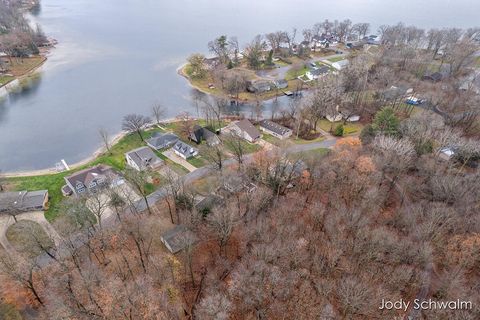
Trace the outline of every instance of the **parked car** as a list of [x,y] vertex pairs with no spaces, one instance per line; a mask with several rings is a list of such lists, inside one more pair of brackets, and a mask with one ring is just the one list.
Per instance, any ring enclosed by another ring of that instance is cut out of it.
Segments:
[[417,97],[411,96],[406,99],[406,103],[410,105],[419,105],[425,102],[424,101],[424,100],[416,98]]

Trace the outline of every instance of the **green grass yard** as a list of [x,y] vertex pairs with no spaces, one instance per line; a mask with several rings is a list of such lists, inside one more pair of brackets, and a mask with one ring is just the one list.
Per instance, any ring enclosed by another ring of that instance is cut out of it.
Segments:
[[199,168],[204,166],[208,164],[207,161],[200,156],[196,156],[198,157],[194,157],[187,159],[187,162],[194,166],[194,167]]
[[322,157],[328,154],[330,150],[327,148],[317,148],[319,149],[315,149],[307,151],[301,152],[302,156],[307,157]]
[[345,57],[343,56],[337,56],[339,57],[334,57],[327,59],[328,61],[333,63],[336,62],[340,61],[345,60]]
[[[244,154],[250,154],[258,151],[262,148],[261,146],[257,144],[253,144],[243,140],[241,142],[244,152]],[[225,145],[225,148],[231,153],[233,153],[233,150],[227,145]]]
[[[359,134],[363,128],[362,124],[358,122],[351,123],[347,122],[344,126],[344,135]],[[343,121],[336,122],[332,123],[325,119],[319,120],[318,127],[327,132],[331,132],[330,131],[335,129],[338,125],[343,124]]]
[[288,70],[285,75],[286,80],[292,80],[297,78],[297,77],[305,75],[309,70],[308,66],[304,65],[300,68],[299,68],[296,66],[293,67]]
[[7,83],[13,80],[15,78],[12,76],[4,75],[0,75],[0,86],[2,86]]

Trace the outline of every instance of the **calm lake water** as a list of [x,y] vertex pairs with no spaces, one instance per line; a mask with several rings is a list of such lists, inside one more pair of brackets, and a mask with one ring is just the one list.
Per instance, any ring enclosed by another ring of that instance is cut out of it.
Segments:
[[391,24],[401,21],[423,27],[468,27],[479,23],[480,0],[375,0],[298,0],[294,1],[274,0],[253,1],[239,0],[179,0],[175,1],[153,0],[42,0],[41,12],[33,19],[42,25],[45,32],[59,41],[42,70],[41,75],[28,90],[12,95],[0,104],[0,169],[4,171],[39,169],[51,167],[62,158],[71,163],[87,157],[101,145],[98,131],[101,127],[107,129],[112,135],[120,131],[122,117],[130,112],[148,114],[153,102],[159,101],[169,108],[169,117],[186,110],[194,113],[188,84],[185,79],[177,75],[176,70],[191,52],[207,52],[206,43],[220,34],[235,35],[241,44],[245,44],[256,34],[296,27],[300,30],[326,18],[331,20],[349,18],[355,22],[370,22],[375,28],[381,24]]

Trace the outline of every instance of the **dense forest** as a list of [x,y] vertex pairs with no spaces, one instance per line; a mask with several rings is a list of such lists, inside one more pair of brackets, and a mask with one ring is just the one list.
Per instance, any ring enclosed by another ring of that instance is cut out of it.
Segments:
[[38,47],[46,45],[47,39],[39,26],[32,28],[24,16],[24,11],[39,3],[35,1],[27,4],[19,0],[0,0],[0,52],[3,52],[11,57],[25,57],[30,55],[39,53]]

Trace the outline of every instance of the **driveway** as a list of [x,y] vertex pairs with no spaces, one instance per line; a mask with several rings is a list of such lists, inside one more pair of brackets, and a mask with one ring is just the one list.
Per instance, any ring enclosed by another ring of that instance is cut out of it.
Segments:
[[[45,218],[43,211],[34,211],[32,212],[28,212],[22,213],[16,216],[17,221],[24,220],[29,220],[38,223],[47,234],[54,242],[57,247],[60,244],[62,239],[61,237],[53,227]],[[13,246],[9,242],[6,236],[6,233],[9,227],[15,223],[15,221],[12,216],[8,215],[2,215],[0,218],[0,244],[8,251],[14,251]]]
[[196,167],[192,165],[184,159],[175,154],[171,149],[168,150],[163,152],[163,155],[167,157],[169,159],[181,165],[191,172],[195,171],[197,169]]

